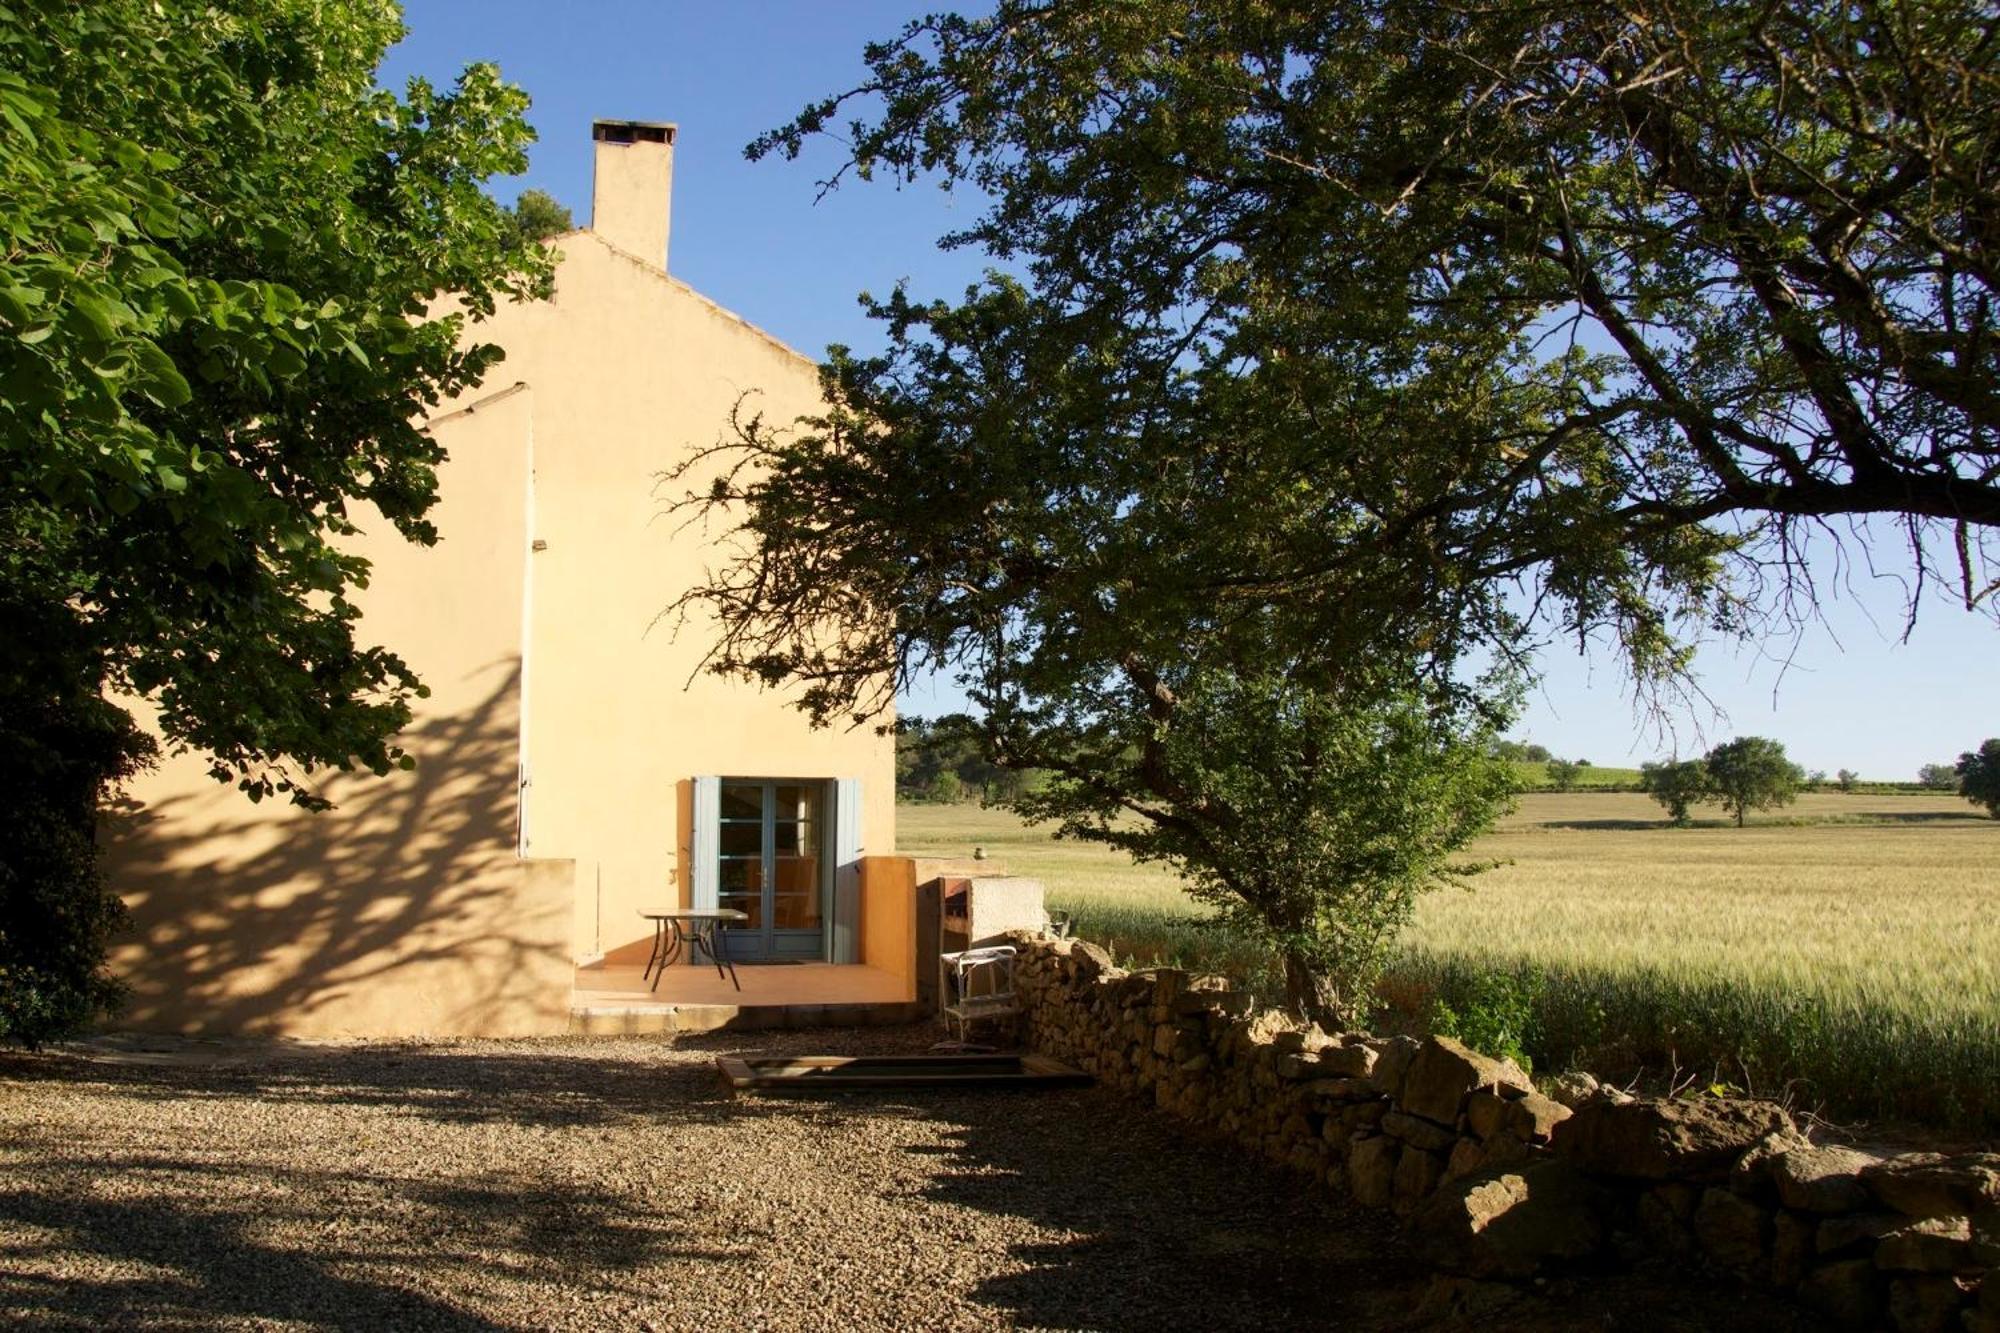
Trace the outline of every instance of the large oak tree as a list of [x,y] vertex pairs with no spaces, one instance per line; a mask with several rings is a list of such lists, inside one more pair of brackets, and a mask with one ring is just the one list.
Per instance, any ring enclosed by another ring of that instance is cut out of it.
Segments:
[[698,594],[726,623],[718,667],[803,683],[805,705],[823,719],[870,714],[912,669],[957,668],[984,709],[983,740],[996,757],[1063,775],[1034,809],[1107,837],[1150,828],[1188,865],[1222,864],[1220,831],[1255,814],[1176,774],[1169,748],[1191,684],[1228,680],[1225,696],[1273,701],[1278,731],[1300,696],[1244,686],[1272,678],[1352,711],[1400,697],[1477,729],[1497,717],[1467,685],[1469,660],[1510,662],[1522,647],[1521,606],[1567,631],[1611,630],[1644,683],[1684,671],[1690,629],[1742,629],[1773,563],[1810,599],[1809,539],[1851,519],[1864,546],[1897,525],[1924,579],[1947,576],[1963,603],[1990,608],[2000,504],[1994,243],[2000,236],[2000,43],[1984,7],[1966,3],[1453,3],[1449,0],[1123,0],[1099,5],[1000,0],[989,17],[928,17],[868,51],[869,83],[815,105],[751,150],[793,153],[851,112],[840,173],[974,185],[991,205],[949,243],[980,247],[1006,268],[957,302],[879,301],[889,352],[828,363],[829,414],[808,423],[743,422],[739,469],[709,498],[747,509],[745,554]]

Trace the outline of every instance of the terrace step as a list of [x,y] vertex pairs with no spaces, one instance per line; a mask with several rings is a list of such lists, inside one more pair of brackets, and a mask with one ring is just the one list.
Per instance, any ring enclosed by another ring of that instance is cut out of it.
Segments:
[[918,1022],[926,1016],[923,1006],[912,1001],[842,1004],[729,1005],[641,1003],[628,1004],[574,1003],[570,1011],[570,1032],[581,1035],[648,1035],[718,1031],[887,1026]]

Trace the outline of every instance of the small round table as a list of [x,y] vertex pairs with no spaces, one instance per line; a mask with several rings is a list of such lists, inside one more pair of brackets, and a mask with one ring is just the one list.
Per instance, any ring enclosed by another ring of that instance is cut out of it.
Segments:
[[642,912],[642,916],[654,924],[654,941],[643,977],[650,977],[655,992],[665,969],[687,948],[691,962],[704,952],[717,968],[719,978],[726,976],[738,992],[741,988],[733,962],[728,957],[725,937],[717,928],[723,925],[747,923],[747,913],[736,909],[678,909],[667,912]]

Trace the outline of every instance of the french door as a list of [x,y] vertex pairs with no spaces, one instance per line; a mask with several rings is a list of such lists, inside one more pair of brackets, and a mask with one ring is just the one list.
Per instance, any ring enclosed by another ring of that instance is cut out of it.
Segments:
[[827,784],[822,782],[725,778],[720,783],[718,904],[746,912],[748,923],[728,929],[727,948],[731,958],[739,960],[772,959],[816,960],[825,958],[827,909],[830,882],[827,829]]

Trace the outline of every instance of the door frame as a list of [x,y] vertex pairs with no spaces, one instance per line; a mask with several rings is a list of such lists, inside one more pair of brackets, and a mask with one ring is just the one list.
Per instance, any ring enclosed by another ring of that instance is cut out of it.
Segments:
[[[730,956],[739,961],[773,961],[826,962],[832,955],[835,870],[834,809],[837,798],[836,781],[827,778],[736,774],[719,776],[715,879],[721,904],[722,823],[729,821],[720,798],[731,787],[760,787],[760,812],[760,928],[721,927],[728,937],[725,947]],[[821,921],[817,929],[775,926],[777,791],[779,786],[804,786],[818,789],[816,817],[818,901]]]

